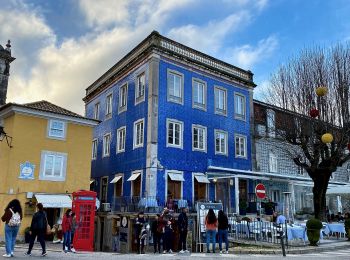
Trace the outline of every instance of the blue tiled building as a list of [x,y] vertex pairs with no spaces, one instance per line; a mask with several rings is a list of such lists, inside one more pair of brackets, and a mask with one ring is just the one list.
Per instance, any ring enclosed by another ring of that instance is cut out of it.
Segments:
[[[248,193],[253,191],[253,184],[238,171],[252,171],[251,154],[251,143],[253,95],[253,74],[185,46],[153,32],[129,53],[91,85],[87,88],[84,100],[86,104],[86,116],[101,120],[100,125],[95,128],[92,146],[92,188],[97,191],[102,202],[112,203],[118,197],[141,198],[155,198],[158,204],[187,203],[190,207],[197,200],[222,201],[226,210],[238,210],[236,200],[248,200]],[[226,179],[226,175],[238,175],[232,179]]]

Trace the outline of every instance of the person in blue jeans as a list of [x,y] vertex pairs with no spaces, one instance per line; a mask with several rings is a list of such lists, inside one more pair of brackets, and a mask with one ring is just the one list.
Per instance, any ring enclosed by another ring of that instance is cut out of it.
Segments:
[[209,209],[208,213],[205,220],[206,232],[206,239],[207,249],[207,253],[210,253],[210,240],[212,240],[212,247],[213,253],[215,253],[216,239],[216,233],[218,223],[217,218],[213,210],[214,209]]
[[72,211],[71,209],[67,209],[66,213],[64,215],[62,223],[63,238],[63,251],[66,252],[64,253],[71,252],[71,245],[70,240],[71,240],[72,222]]
[[225,213],[221,210],[219,210],[218,217],[218,235],[219,243],[220,255],[222,252],[222,243],[224,240],[226,247],[226,251],[223,252],[226,254],[228,253],[228,218]]
[[4,223],[5,221],[5,230],[6,254],[3,255],[3,257],[13,257],[14,255],[14,248],[16,241],[16,239],[21,222],[22,218],[22,209],[19,200],[15,199],[11,201],[5,209],[5,211],[2,217],[1,218]]

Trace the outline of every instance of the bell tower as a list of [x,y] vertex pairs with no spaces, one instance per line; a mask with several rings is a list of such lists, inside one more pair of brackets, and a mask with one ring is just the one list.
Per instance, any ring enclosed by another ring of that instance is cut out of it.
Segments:
[[0,106],[6,104],[6,100],[8,84],[8,81],[10,73],[10,63],[15,60],[15,58],[11,56],[11,46],[10,41],[9,39],[6,45],[6,49],[4,49],[0,44]]

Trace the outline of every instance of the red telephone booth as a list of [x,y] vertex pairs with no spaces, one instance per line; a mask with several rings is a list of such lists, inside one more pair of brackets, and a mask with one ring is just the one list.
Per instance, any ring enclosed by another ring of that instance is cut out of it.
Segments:
[[97,193],[92,191],[79,191],[73,193],[72,211],[76,214],[76,219],[77,227],[75,231],[73,243],[75,249],[82,251],[93,251],[94,233],[94,222],[96,202],[96,197]]

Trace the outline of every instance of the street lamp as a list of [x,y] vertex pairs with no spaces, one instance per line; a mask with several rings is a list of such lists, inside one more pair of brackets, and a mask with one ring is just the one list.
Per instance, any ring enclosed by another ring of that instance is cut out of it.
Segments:
[[9,147],[12,148],[12,144],[11,146],[12,141],[12,137],[6,134],[5,130],[4,132],[4,127],[2,126],[0,126],[0,142],[2,142],[5,138],[6,140],[6,142]]

